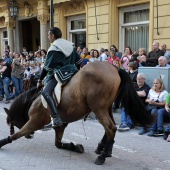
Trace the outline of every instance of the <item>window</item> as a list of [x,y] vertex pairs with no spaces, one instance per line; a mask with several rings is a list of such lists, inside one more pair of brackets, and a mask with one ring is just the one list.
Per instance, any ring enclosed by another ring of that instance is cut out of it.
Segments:
[[75,46],[75,47],[79,46],[83,47],[82,48],[86,46],[86,20],[85,15],[79,15],[81,16],[69,17],[67,19],[67,38],[68,40],[73,42]]
[[8,31],[3,31],[3,38],[7,38],[8,37],[7,32]]
[[6,44],[7,46],[8,44],[8,32],[4,29],[3,28],[1,36],[2,38],[1,49],[0,53],[3,54],[4,54]]
[[145,6],[135,6],[127,8],[120,9],[120,32],[119,43],[120,51],[124,52],[123,51],[125,46],[130,46],[133,52],[134,51],[138,51],[139,48],[145,48],[148,53],[149,43],[149,6],[143,5]]
[[86,29],[86,20],[84,19],[80,19],[82,20],[77,20],[71,21],[71,30],[84,29]]

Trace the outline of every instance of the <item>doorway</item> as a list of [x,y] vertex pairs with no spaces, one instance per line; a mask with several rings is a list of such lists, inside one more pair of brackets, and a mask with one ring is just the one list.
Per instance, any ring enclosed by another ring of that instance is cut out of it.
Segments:
[[33,19],[21,21],[22,35],[21,35],[22,37],[21,42],[22,40],[21,46],[22,44],[21,50],[23,46],[24,48],[25,46],[28,52],[31,51],[37,51],[38,49],[39,44],[40,46],[40,25],[39,20],[38,22],[36,18]]

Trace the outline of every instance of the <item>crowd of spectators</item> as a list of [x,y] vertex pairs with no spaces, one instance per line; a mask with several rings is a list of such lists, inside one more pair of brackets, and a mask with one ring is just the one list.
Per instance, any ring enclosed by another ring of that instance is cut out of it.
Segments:
[[[148,110],[151,114],[157,114],[157,122],[152,125],[147,129],[142,127],[139,133],[140,136],[149,131],[148,136],[161,136],[163,135],[166,140],[170,141],[170,124],[164,131],[163,126],[163,122],[170,122],[170,100],[167,99],[168,93],[165,89],[163,81],[160,79],[155,79],[153,82],[153,86],[149,87],[145,82],[146,76],[142,73],[138,73],[138,67],[170,67],[170,52],[166,50],[166,44],[163,44],[160,50],[158,42],[153,42],[153,50],[147,54],[146,50],[144,48],[140,48],[137,52],[133,52],[129,46],[126,46],[123,53],[119,52],[115,45],[111,45],[108,54],[108,49],[100,48],[98,52],[96,49],[91,49],[89,54],[87,51],[89,50],[87,48],[81,49],[79,46],[78,52],[84,61],[82,67],[89,62],[93,62],[97,60],[100,61],[104,61],[123,69],[128,73],[133,83],[137,93],[141,99],[147,110],[149,105],[153,107]],[[126,131],[134,128],[134,124],[130,118],[125,112],[124,108],[121,108],[121,123],[118,127],[118,131]],[[113,109],[119,108],[120,103],[114,102]],[[84,54],[84,50],[87,52]]]
[[[149,130],[148,136],[155,136],[164,135],[164,139],[170,140],[170,125],[166,128],[165,133],[163,127],[163,120],[170,121],[170,94],[165,90],[163,82],[161,79],[155,79],[151,88],[145,83],[145,75],[140,73],[138,75],[138,67],[170,67],[170,52],[166,48],[166,44],[163,44],[160,50],[158,42],[153,42],[153,50],[147,54],[146,50],[143,48],[139,48],[138,51],[134,51],[128,46],[125,47],[123,52],[121,52],[117,49],[115,45],[111,45],[109,49],[100,48],[99,50],[95,49],[88,50],[87,46],[83,48],[77,46],[77,52],[80,56],[82,60],[81,68],[90,62],[100,61],[103,62],[109,62],[109,63],[127,71],[127,72],[131,78],[137,92],[137,93],[146,107],[148,104],[156,106],[150,110],[150,114],[157,113],[157,123],[151,126]],[[5,97],[5,103],[9,103],[11,99],[13,99],[25,90],[31,87],[31,82],[34,82],[34,85],[36,85],[36,81],[40,77],[42,68],[46,58],[47,51],[44,49],[39,48],[36,52],[31,51],[29,53],[24,46],[21,53],[13,52],[10,51],[10,47],[7,45],[4,54],[0,60],[0,101],[2,101]],[[121,113],[121,124],[118,128],[119,131],[123,131],[128,130],[134,127],[133,123],[125,112],[123,107]],[[148,129],[142,128],[138,134],[142,135],[148,131]],[[118,108],[120,104],[115,101],[113,108]]]
[[21,93],[31,87],[35,86],[36,82],[39,78],[40,77],[42,68],[46,58],[47,53],[45,49],[41,49],[35,52],[31,51],[27,53],[26,47],[23,47],[23,49],[21,53],[15,52],[10,51],[10,47],[7,45],[5,49],[5,51],[0,60],[0,100],[1,102],[4,98],[6,104],[16,97]]

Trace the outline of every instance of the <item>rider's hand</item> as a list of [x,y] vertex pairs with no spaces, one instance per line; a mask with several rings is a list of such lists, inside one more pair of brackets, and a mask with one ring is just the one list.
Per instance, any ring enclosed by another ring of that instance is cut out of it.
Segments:
[[37,85],[37,89],[41,88],[42,86],[42,81],[40,80],[38,80]]

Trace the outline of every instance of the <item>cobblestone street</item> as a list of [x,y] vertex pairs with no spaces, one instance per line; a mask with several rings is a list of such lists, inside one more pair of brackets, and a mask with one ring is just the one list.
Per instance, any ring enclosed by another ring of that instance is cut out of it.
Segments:
[[[107,158],[105,164],[101,166],[94,165],[94,161],[97,156],[94,151],[98,143],[101,139],[104,133],[103,127],[96,121],[92,120],[88,120],[85,122],[79,121],[71,124],[66,128],[64,136],[62,141],[68,142],[72,141],[72,142],[84,144],[83,145],[85,149],[85,153],[81,154],[68,151],[62,150],[57,149],[54,145],[54,130],[46,131],[37,131],[35,134],[33,139],[29,139],[21,138],[14,142],[5,146],[0,149],[0,169],[3,170],[84,170],[89,169],[96,170],[100,169],[125,170],[169,170],[170,164],[170,143],[164,141],[162,137],[149,137],[146,135],[142,136],[138,135],[139,127],[126,132],[117,132],[113,149],[113,153],[111,158]],[[6,123],[6,115],[4,111],[3,112],[3,107],[7,107],[10,105],[4,105],[1,101],[0,106],[0,118],[1,122],[0,137],[1,139],[7,137],[9,134],[9,128]],[[120,114],[115,112],[114,116],[117,123],[121,122],[120,121]],[[85,128],[86,136],[84,132],[83,123]]]

